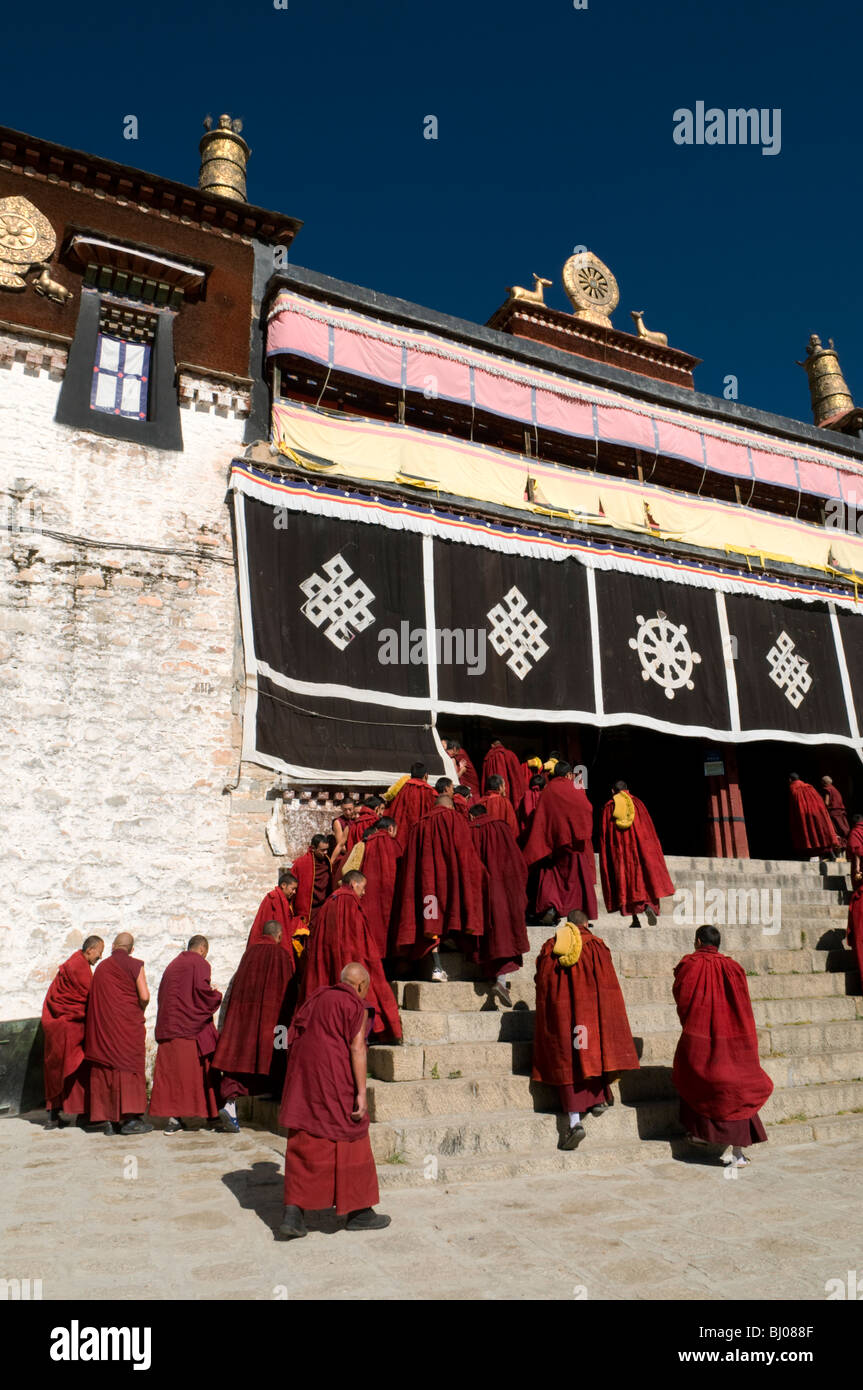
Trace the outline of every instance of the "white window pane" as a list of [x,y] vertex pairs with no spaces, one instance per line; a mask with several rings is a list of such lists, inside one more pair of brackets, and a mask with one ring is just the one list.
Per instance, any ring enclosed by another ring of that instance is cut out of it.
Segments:
[[125,413],[130,412],[139,413],[141,408],[140,404],[141,394],[141,382],[139,377],[124,377],[122,383],[121,411]]
[[117,378],[111,374],[98,373],[94,405],[98,409],[113,409],[115,403]]
[[143,368],[145,348],[143,344],[126,344],[125,362],[123,370],[125,374],[140,377],[143,373]]
[[100,352],[97,364],[100,368],[111,371],[119,371],[120,343],[116,340],[103,336],[100,340]]

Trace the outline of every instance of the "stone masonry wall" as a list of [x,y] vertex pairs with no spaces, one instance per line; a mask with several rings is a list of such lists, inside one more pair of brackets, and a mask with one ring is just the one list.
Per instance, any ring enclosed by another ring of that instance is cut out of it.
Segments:
[[[65,358],[64,348],[8,333],[0,335],[0,519],[6,529],[0,535],[0,663],[3,776],[0,804],[0,1018],[36,1016],[54,970],[89,933],[133,932],[153,993],[165,966],[194,930],[208,935],[214,983],[223,991],[238,961],[258,902],[275,881],[278,863],[290,861],[335,812],[329,799],[284,802],[285,855],[274,855],[265,833],[273,811],[273,773],[240,763],[242,674],[235,572],[226,484],[230,459],[241,452],[243,397],[186,382],[182,391],[183,454],[140,448],[55,424],[53,419]],[[147,1011],[151,1034],[156,1004]]]

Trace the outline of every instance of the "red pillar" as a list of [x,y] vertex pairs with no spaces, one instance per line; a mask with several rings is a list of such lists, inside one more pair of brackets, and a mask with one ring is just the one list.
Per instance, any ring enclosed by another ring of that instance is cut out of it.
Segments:
[[723,776],[707,776],[708,796],[708,852],[712,857],[731,858],[749,858],[749,848],[738,777],[736,751],[733,745],[725,745],[721,750],[725,770]]

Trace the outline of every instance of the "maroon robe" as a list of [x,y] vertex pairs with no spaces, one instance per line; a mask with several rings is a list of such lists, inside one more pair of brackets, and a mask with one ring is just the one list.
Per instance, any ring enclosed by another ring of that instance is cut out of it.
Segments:
[[286,1034],[283,1039],[277,1031],[288,1026],[293,1003],[292,982],[294,967],[291,953],[284,952],[272,937],[264,937],[260,943],[247,948],[232,979],[222,1030],[213,1058],[213,1066],[239,1084],[221,1088],[223,1100],[255,1090],[280,1088],[284,1067]]
[[384,974],[381,958],[359,897],[351,886],[338,888],[328,900],[309,939],[300,988],[300,1005],[321,987],[339,985],[341,972],[349,962],[357,962],[365,966],[371,978],[365,1003],[375,1011],[373,1030],[376,1039],[386,1036],[396,1041],[401,1040],[402,1030],[398,1008],[391,988]]
[[[673,991],[683,1031],[675,1052],[671,1079],[681,1098],[681,1119],[693,1134],[710,1142],[745,1145],[767,1139],[757,1113],[772,1093],[773,1082],[760,1066],[756,1028],[745,973],[738,963],[712,946],[703,946],[681,960],[675,969]],[[708,1121],[702,1128],[699,1118]]]
[[[565,967],[553,953],[554,937],[544,943],[537,959],[536,982],[536,1011],[532,1079],[551,1085],[573,1088],[579,1104],[568,1104],[570,1110],[586,1108],[585,1099],[595,1104],[608,1080],[621,1072],[640,1067],[623,997],[608,946],[585,926],[577,928],[582,938],[582,952],[574,965]],[[590,1089],[588,1097],[579,1094]]]
[[291,871],[298,880],[297,890],[293,902],[293,913],[308,927],[313,927],[319,912],[330,892],[330,866],[327,859],[319,860],[309,850],[292,863]]
[[398,864],[403,849],[400,841],[385,831],[378,831],[365,841],[361,871],[367,879],[366,890],[361,905],[379,955],[382,960],[394,952],[390,942],[390,929],[396,885]]
[[485,930],[482,937],[474,939],[473,957],[487,979],[521,969],[524,954],[531,950],[526,925],[527,898],[526,894],[527,868],[514,836],[505,820],[492,820],[486,815],[471,821],[474,843],[487,873],[484,909]]
[[454,809],[467,819],[472,805],[476,804],[474,800],[469,800],[462,796],[454,796],[453,801]]
[[[460,749],[457,753],[451,754],[452,759],[456,766],[459,784],[470,788],[474,800],[480,796],[480,784],[478,775],[472,762],[464,750]],[[460,764],[463,764],[460,771]]]
[[344,857],[350,854],[351,850],[363,839],[365,832],[380,819],[374,810],[367,808],[361,808],[353,820],[348,824],[347,835],[344,850]]
[[514,752],[500,745],[489,749],[484,758],[482,773],[482,786],[484,794],[488,787],[489,778],[494,775],[500,775],[504,779],[506,795],[512,805],[517,805],[527,789],[529,778],[523,765]]
[[210,1061],[219,1038],[212,1017],[222,1001],[222,994],[211,987],[211,968],[206,959],[197,952],[186,950],[169,963],[160,981],[155,1036],[158,1045],[149,1110],[155,1116],[215,1118],[218,1112],[215,1081],[210,1072]]
[[338,1215],[376,1205],[380,1197],[370,1142],[368,1114],[360,1122],[351,1118],[356,1105],[356,1091],[351,1058],[351,1042],[365,1028],[366,1006],[351,985],[340,983],[315,989],[296,1013],[288,1038],[288,1066],[279,1117],[280,1125],[288,1130],[285,1166],[284,1205],[317,1211],[335,1206]]
[[660,842],[648,811],[639,799],[628,793],[633,803],[636,817],[628,828],[622,830],[615,824],[613,798],[603,808],[600,848],[600,875],[606,910],[610,913],[619,909],[621,915],[633,916],[648,905],[658,912],[661,898],[674,894],[674,885],[668,873]]
[[849,834],[849,823],[843,798],[835,786],[831,785],[824,790],[825,805],[841,845],[845,843]]
[[535,811],[544,788],[538,787],[528,787],[517,808],[516,815],[518,826],[518,835],[519,843],[523,848],[526,843],[530,832]]
[[143,1114],[147,1103],[145,1072],[145,1020],[135,984],[144,964],[121,949],[115,949],[95,970],[91,983],[86,1022],[84,1052],[90,1064],[90,1119],[95,1122],[121,1122],[124,1116]]
[[393,799],[389,811],[389,817],[396,822],[400,840],[404,843],[411,827],[432,810],[435,804],[437,794],[427,781],[409,778]]
[[508,797],[501,793],[489,792],[474,804],[485,806],[487,814],[486,818],[490,820],[499,820],[505,823],[511,831],[515,838],[518,834],[518,821],[512,804]]
[[399,954],[420,957],[434,949],[440,939],[455,932],[479,937],[483,932],[483,882],[485,871],[476,851],[470,827],[462,816],[446,806],[435,806],[432,812],[411,828],[400,864],[400,875],[397,891],[396,944]]
[[[855,886],[852,879],[853,892],[850,899],[847,929],[847,941],[854,953],[858,972],[863,985],[863,881]],[[847,852],[853,868],[854,860],[858,860],[858,871],[863,871],[863,822],[858,822],[850,831],[847,843]]]
[[824,803],[813,786],[801,780],[790,783],[790,829],[793,848],[800,853],[811,851],[822,853],[835,848],[838,842],[835,828]]
[[44,1042],[44,1074],[46,1107],[53,1110],[63,1110],[69,1114],[82,1114],[87,1112],[86,1075],[84,1055],[85,1018],[92,977],[91,967],[80,949],[60,966],[48,990],[43,1004],[41,1018]]
[[584,791],[567,778],[553,778],[541,792],[524,849],[525,860],[529,865],[538,864],[536,909],[541,916],[551,907],[562,917],[577,909],[583,910],[593,920],[597,914],[595,863],[592,844],[593,809]]
[[295,955],[293,939],[296,932],[302,928],[302,923],[294,915],[291,902],[285,895],[281,888],[277,887],[266,894],[256,914],[247,942],[247,948],[264,940],[263,927],[268,921],[278,921],[282,928],[282,933],[279,944],[295,961]]

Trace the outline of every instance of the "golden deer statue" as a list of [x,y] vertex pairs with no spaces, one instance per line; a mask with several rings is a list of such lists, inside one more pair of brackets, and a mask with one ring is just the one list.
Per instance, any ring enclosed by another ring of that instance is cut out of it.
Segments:
[[517,300],[544,305],[544,288],[551,285],[552,281],[538,276],[533,272],[534,288],[530,290],[520,286],[506,287],[511,300]]
[[631,316],[634,321],[638,337],[647,341],[660,345],[668,345],[667,335],[663,333],[651,331],[646,328],[643,319],[643,315],[645,311],[631,311]]
[[45,263],[37,263],[30,268],[34,270],[41,270],[41,273],[37,279],[31,282],[34,289],[38,293],[58,303],[63,304],[72,297],[72,291],[49,277],[49,266]]

